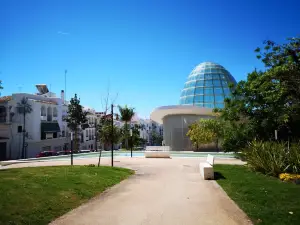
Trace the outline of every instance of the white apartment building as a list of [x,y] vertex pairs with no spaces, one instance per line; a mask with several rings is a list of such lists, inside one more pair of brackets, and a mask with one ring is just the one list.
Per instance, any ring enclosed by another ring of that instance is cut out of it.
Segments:
[[134,116],[131,123],[133,127],[135,123],[136,124],[140,126],[139,132],[140,130],[140,138],[142,138],[147,141],[146,142],[147,145],[153,145],[152,135],[154,131],[157,135],[163,135],[163,130],[162,125],[155,122],[149,119],[144,119],[137,117],[139,116]]
[[[68,103],[65,99],[63,90],[60,97],[49,91],[46,85],[36,85],[38,93],[34,94],[22,93],[18,93],[3,97],[0,98],[0,160],[15,159],[21,158],[22,154],[23,140],[23,127],[24,115],[19,113],[18,105],[24,97],[28,99],[28,103],[32,106],[32,113],[26,114],[25,121],[26,136],[25,140],[26,158],[35,157],[39,152],[52,150],[57,151],[70,150],[71,148],[70,132],[64,119],[67,115],[68,107]],[[95,110],[90,108],[84,108],[84,110],[89,112],[87,117],[88,121],[79,128],[78,139],[79,137],[80,150],[95,150],[95,128],[96,118]]]
[[87,119],[87,123],[81,125],[80,140],[80,149],[83,150],[95,150],[96,148],[96,130],[97,116],[95,110],[92,108],[84,107],[84,111],[88,112]]
[[25,141],[26,157],[28,158],[35,157],[39,152],[49,150],[60,151],[64,149],[68,149],[70,145],[70,141],[67,137],[69,132],[66,123],[62,118],[67,114],[67,105],[64,99],[64,91],[61,92],[61,97],[56,97],[55,93],[50,93],[46,85],[36,85],[38,92],[37,94],[19,93],[14,94],[0,98],[0,160],[21,158],[23,143],[23,125],[24,117],[22,113],[19,113],[18,103],[20,103],[23,98],[27,98],[29,103],[33,111],[25,116],[25,124],[26,136]]

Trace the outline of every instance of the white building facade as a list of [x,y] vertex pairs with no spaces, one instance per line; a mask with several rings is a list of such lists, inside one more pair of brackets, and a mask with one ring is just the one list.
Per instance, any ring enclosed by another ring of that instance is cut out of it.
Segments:
[[25,157],[28,158],[35,157],[39,152],[52,150],[55,151],[61,151],[70,147],[69,133],[66,122],[63,119],[67,112],[67,105],[64,99],[64,92],[61,93],[61,97],[57,97],[54,93],[49,92],[46,85],[36,85],[40,92],[36,94],[21,93],[11,94],[13,95],[0,98],[0,147],[0,160],[15,159],[21,158],[22,154],[23,144],[24,116],[18,104],[24,98],[26,98],[32,109],[32,113],[27,113],[25,117]]
[[[49,91],[46,85],[36,85],[39,92],[37,94],[19,93],[14,94],[0,98],[0,160],[17,159],[22,158],[23,144],[24,114],[20,112],[18,103],[20,103],[23,98],[26,98],[32,109],[31,113],[26,114],[25,119],[25,158],[29,158],[36,157],[37,154],[42,151],[55,151],[57,152],[71,149],[71,137],[70,132],[64,119],[67,115],[68,111],[68,103],[65,99],[64,95],[64,91],[61,91],[61,96],[59,97]],[[81,125],[78,129],[78,138],[79,150],[96,150],[96,142],[95,138],[96,134],[96,123],[97,117],[94,109],[88,108],[83,109],[88,112],[87,119],[87,123]]]
[[163,134],[163,129],[162,125],[154,121],[149,119],[145,119],[139,118],[137,117],[138,116],[134,117],[131,123],[133,127],[135,124],[139,125],[140,137],[146,141],[146,145],[155,145],[153,141],[153,135],[155,134],[158,136],[162,136]]
[[96,113],[94,109],[85,107],[84,110],[84,111],[88,112],[87,119],[87,123],[81,125],[80,140],[80,149],[83,150],[92,150],[90,151],[96,150],[96,144],[97,146],[96,139],[96,131],[97,117]]

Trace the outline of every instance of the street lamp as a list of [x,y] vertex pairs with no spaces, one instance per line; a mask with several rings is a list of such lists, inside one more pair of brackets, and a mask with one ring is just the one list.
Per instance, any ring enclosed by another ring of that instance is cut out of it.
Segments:
[[111,135],[111,165],[113,168],[113,158],[114,142],[113,138],[114,136],[114,127],[113,114],[114,116],[113,108],[115,107],[112,103],[111,105],[111,130],[112,128]]
[[133,144],[133,135],[132,128],[130,128],[131,144],[131,158],[132,158]]
[[73,167],[73,132],[71,132],[71,164]]
[[[114,142],[114,122],[113,117],[114,115],[113,108],[116,107],[115,105],[111,104],[111,130],[112,128],[111,135],[111,165],[113,168],[113,158]],[[118,121],[118,114],[116,114],[116,118]]]

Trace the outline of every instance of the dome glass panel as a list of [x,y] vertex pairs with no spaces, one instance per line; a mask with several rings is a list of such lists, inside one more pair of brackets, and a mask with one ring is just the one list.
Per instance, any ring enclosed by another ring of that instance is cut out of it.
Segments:
[[222,66],[218,64],[211,62],[204,62],[195,67],[188,77],[183,89],[181,93],[180,102],[181,105],[193,105],[201,107],[216,108],[224,108],[224,99],[230,97],[233,90],[228,85],[232,83],[235,88],[236,82],[232,75]]

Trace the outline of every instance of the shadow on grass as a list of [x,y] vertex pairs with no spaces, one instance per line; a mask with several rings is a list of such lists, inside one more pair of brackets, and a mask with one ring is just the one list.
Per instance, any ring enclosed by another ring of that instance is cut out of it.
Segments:
[[214,178],[215,180],[219,180],[226,179],[220,172],[214,172]]

